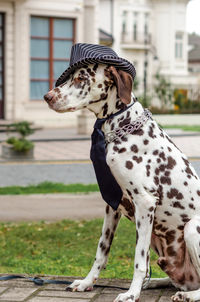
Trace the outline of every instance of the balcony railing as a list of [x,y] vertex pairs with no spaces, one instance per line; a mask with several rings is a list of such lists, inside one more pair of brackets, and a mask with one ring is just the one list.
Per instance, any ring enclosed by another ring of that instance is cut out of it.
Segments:
[[121,44],[132,45],[136,45],[146,47],[144,46],[149,46],[151,43],[151,36],[152,35],[143,33],[137,32],[126,32],[121,34]]

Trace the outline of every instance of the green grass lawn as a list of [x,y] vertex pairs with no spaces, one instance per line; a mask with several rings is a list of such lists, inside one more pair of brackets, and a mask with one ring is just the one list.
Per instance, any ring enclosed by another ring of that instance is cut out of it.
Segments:
[[16,186],[0,187],[0,195],[14,195],[35,194],[41,194],[62,193],[84,193],[95,192],[99,191],[99,188],[97,184],[90,184],[86,185],[82,184],[72,184],[66,185],[62,183],[57,183],[47,182],[47,181],[37,185],[21,186]]
[[167,129],[180,129],[185,131],[189,131],[200,132],[200,125],[163,125],[160,127]]
[[[38,223],[0,224],[0,273],[6,273],[48,274],[81,276],[85,276],[88,272],[93,262],[99,237],[101,233],[102,219],[94,219],[96,220],[79,222],[71,221],[64,221],[53,223],[40,222]],[[111,250],[107,268],[101,273],[101,277],[108,278],[132,278],[133,272],[133,264],[135,245],[135,226],[128,219],[122,218],[115,237]],[[157,277],[166,276],[156,264],[157,256],[151,250],[151,256],[152,276]]]

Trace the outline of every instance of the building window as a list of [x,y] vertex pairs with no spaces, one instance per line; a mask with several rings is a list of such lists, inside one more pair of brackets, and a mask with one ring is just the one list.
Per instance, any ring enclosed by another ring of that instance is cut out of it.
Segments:
[[175,38],[175,58],[180,59],[184,58],[183,57],[183,33],[181,33],[177,32]]
[[69,63],[70,55],[71,48],[74,43],[75,29],[75,23],[74,19],[69,19],[46,17],[39,17],[31,16],[31,40],[30,55],[31,59],[30,66],[30,98],[33,100],[42,99],[44,94],[49,90],[53,88],[56,80],[64,70],[68,67]]
[[127,13],[128,12],[124,11],[122,17],[122,33],[125,34],[127,30],[127,27],[126,29],[127,25]]
[[134,12],[134,16],[133,29],[133,40],[136,41],[137,41],[137,37],[138,25],[138,13],[136,12]]
[[4,118],[4,14],[2,13],[0,13],[0,118]]
[[149,23],[148,25],[149,21],[149,14],[147,13],[145,13],[145,18],[144,31],[145,36],[148,36],[148,31],[149,33],[148,27]]

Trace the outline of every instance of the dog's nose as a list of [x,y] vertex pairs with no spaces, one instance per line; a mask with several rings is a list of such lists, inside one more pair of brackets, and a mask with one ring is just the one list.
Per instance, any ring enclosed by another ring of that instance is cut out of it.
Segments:
[[44,95],[44,98],[47,103],[48,103],[53,99],[54,95],[50,92],[48,92],[48,93]]

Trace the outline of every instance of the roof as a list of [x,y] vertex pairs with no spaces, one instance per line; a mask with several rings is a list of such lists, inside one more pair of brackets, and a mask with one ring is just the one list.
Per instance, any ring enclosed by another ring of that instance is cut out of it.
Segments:
[[195,33],[193,33],[188,35],[188,44],[193,47],[188,53],[188,58],[189,62],[200,62],[200,36]]
[[197,61],[195,62],[199,61],[200,63],[200,44],[198,47],[197,45],[194,49],[190,50],[188,54],[188,58],[189,62],[193,61]]
[[100,44],[106,45],[107,46],[111,46],[113,44],[114,40],[113,36],[110,34],[101,29],[99,29]]
[[188,37],[188,44],[191,45],[197,46],[198,44],[200,47],[200,36],[195,33],[191,33],[193,34],[189,34]]

